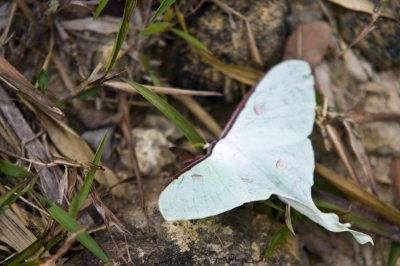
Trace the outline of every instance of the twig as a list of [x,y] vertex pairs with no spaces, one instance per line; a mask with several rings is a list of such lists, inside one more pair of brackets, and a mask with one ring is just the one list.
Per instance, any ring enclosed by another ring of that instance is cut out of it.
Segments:
[[128,146],[129,155],[138,186],[140,199],[140,205],[144,213],[146,218],[149,219],[146,207],[144,193],[141,176],[137,159],[134,147],[132,142],[130,118],[128,105],[126,103],[126,96],[121,92],[120,99],[120,111],[122,112],[123,116],[121,124],[121,129]]

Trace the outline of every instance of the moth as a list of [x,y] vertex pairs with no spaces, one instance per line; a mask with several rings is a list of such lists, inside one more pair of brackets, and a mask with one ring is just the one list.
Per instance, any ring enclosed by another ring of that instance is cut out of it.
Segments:
[[198,219],[216,215],[252,201],[267,200],[273,193],[286,203],[315,222],[334,232],[348,231],[362,244],[373,241],[368,235],[349,229],[350,225],[340,223],[337,215],[322,213],[315,205],[311,196],[311,188],[313,184],[314,154],[309,136],[314,125],[316,102],[315,97],[314,80],[310,66],[305,61],[291,60],[283,62],[271,69],[255,88],[251,90],[236,110],[218,142],[208,150],[206,155],[187,166],[162,192],[159,199],[159,206],[161,213],[166,220],[181,220]]

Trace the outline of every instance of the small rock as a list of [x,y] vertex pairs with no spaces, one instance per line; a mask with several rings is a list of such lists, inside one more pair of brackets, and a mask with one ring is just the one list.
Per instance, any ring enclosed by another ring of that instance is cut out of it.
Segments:
[[113,145],[113,134],[115,130],[115,127],[106,127],[108,128],[103,128],[84,132],[81,136],[89,145],[94,151],[97,150],[98,147],[103,136],[106,131],[107,133],[104,144],[103,153],[103,157],[102,155],[103,160],[109,159],[114,149],[115,145]]
[[[163,167],[175,161],[175,157],[168,149],[168,147],[173,145],[167,140],[166,136],[159,131],[155,129],[144,129],[136,128],[132,130],[132,138],[134,143],[135,149],[140,171],[145,175],[153,175],[159,173]],[[128,150],[124,150],[121,156],[122,161],[127,167],[132,168]]]

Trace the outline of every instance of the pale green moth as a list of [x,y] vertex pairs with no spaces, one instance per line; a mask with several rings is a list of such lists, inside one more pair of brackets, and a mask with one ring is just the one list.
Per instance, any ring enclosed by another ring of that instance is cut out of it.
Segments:
[[207,155],[185,168],[181,174],[166,187],[159,197],[159,208],[165,220],[181,220],[198,219],[219,214],[248,202],[268,199],[273,194],[277,195],[281,200],[327,229],[334,232],[349,231],[361,245],[369,242],[373,244],[372,238],[365,234],[349,229],[350,225],[340,223],[337,215],[322,213],[315,205],[311,196],[311,188],[313,184],[314,154],[309,137],[314,123],[316,106],[313,75],[307,62],[296,60],[283,62],[270,70],[236,112],[219,140]]

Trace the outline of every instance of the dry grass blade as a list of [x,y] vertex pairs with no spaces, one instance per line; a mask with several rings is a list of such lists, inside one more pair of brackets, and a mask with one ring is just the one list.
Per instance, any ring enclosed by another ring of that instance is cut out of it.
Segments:
[[295,234],[295,232],[292,224],[291,213],[291,209],[290,205],[286,205],[285,214],[285,223],[287,227],[294,236]]
[[325,127],[327,133],[335,148],[349,173],[352,179],[357,183],[359,183],[359,180],[349,159],[348,154],[343,144],[337,131],[332,125],[328,124]]
[[59,119],[63,118],[64,116],[63,112],[58,108],[53,106],[52,102],[48,98],[42,94],[15,68],[3,57],[0,57],[0,78],[16,90],[16,91],[20,92],[29,103],[37,107],[47,113]]
[[194,99],[189,96],[175,96],[175,98],[182,102],[201,122],[212,132],[215,137],[219,137],[222,131],[222,129],[212,116],[207,112],[204,109],[201,105],[197,103]]
[[[181,89],[165,87],[154,86],[146,85],[141,85],[143,86],[149,90],[156,93],[160,94],[171,95],[180,95],[201,96],[222,96],[222,94],[217,92],[205,91],[198,91]],[[132,94],[132,93],[137,94],[137,91],[133,89],[130,85],[124,82],[114,81],[108,81],[103,83],[103,85],[115,89]]]
[[[37,116],[42,125],[46,130],[50,138],[58,150],[66,157],[74,161],[82,163],[90,162],[93,158],[94,155],[92,150],[88,145],[80,136],[64,123],[58,120],[51,119],[51,118],[40,112],[37,112]],[[105,187],[109,187],[118,183],[119,183],[119,180],[111,170],[105,167],[106,171],[100,171],[96,173],[96,180]],[[118,186],[111,192],[117,196],[126,195],[124,186]]]
[[20,8],[25,17],[29,20],[30,24],[37,25],[34,14],[31,11],[30,7],[26,4],[24,0],[15,0],[15,2],[18,6],[19,10]]
[[259,81],[264,74],[263,72],[253,69],[253,68],[234,65],[227,64],[221,61],[212,55],[208,53],[203,52],[199,50],[196,50],[201,56],[203,60],[207,63],[211,65],[229,77],[233,79],[248,85],[253,86]]
[[58,260],[66,253],[70,250],[72,246],[75,242],[77,237],[82,233],[86,231],[86,228],[84,227],[69,235],[68,237],[65,241],[63,245],[58,249],[56,253],[45,260],[46,261],[41,264],[43,266],[55,266]]
[[119,107],[122,114],[121,129],[124,137],[126,141],[129,153],[129,156],[136,179],[138,185],[140,201],[140,205],[146,217],[148,217],[146,207],[143,187],[142,182],[142,178],[140,172],[139,165],[137,159],[136,153],[134,148],[134,144],[132,140],[131,129],[130,117],[129,112],[129,107],[126,101],[125,95],[121,94],[120,97],[120,103]]
[[374,194],[378,195],[375,178],[373,174],[371,166],[368,157],[364,148],[357,136],[354,133],[348,121],[344,121],[343,124],[346,130],[349,137],[351,147],[361,165],[362,169],[370,184],[371,189]]
[[400,212],[396,209],[389,205],[381,201],[375,196],[367,191],[359,185],[346,178],[342,176],[337,174],[331,170],[320,164],[316,164],[315,172],[329,182],[351,199],[372,210],[384,217],[389,221],[396,223],[398,225],[400,225]]
[[250,23],[246,20],[246,24],[247,34],[249,45],[248,43],[249,47],[250,54],[254,62],[260,66],[264,65],[263,64],[260,53],[257,47],[255,38],[254,37],[253,31],[252,31]]
[[365,38],[368,34],[374,30],[375,30],[376,26],[374,25],[379,17],[379,13],[372,15],[372,19],[370,23],[354,38],[350,44],[337,55],[337,57],[340,57],[346,52],[354,46]]
[[0,38],[0,47],[2,47],[6,41],[7,39],[8,34],[10,30],[11,25],[14,17],[17,5],[16,2],[13,2],[10,8],[10,13],[8,18],[7,23]]
[[17,216],[13,214],[14,213],[7,208],[0,216],[0,241],[6,243],[14,249],[19,252],[23,251],[26,248],[36,240],[35,236],[20,220]]
[[93,187],[92,187],[90,196],[97,211],[99,213],[103,220],[111,236],[112,233],[110,229],[110,225],[112,222],[121,233],[129,234],[130,232],[129,231],[113,212],[105,205],[96,191]]
[[52,60],[63,82],[65,86],[69,92],[69,94],[73,94],[76,89],[74,83],[71,78],[71,73],[70,75],[69,71],[64,65],[59,56],[55,53],[53,53],[52,56]]
[[400,113],[371,113],[365,112],[361,113],[351,112],[347,112],[346,115],[348,117],[353,121],[360,124],[367,123],[379,122],[388,121],[400,121]]

